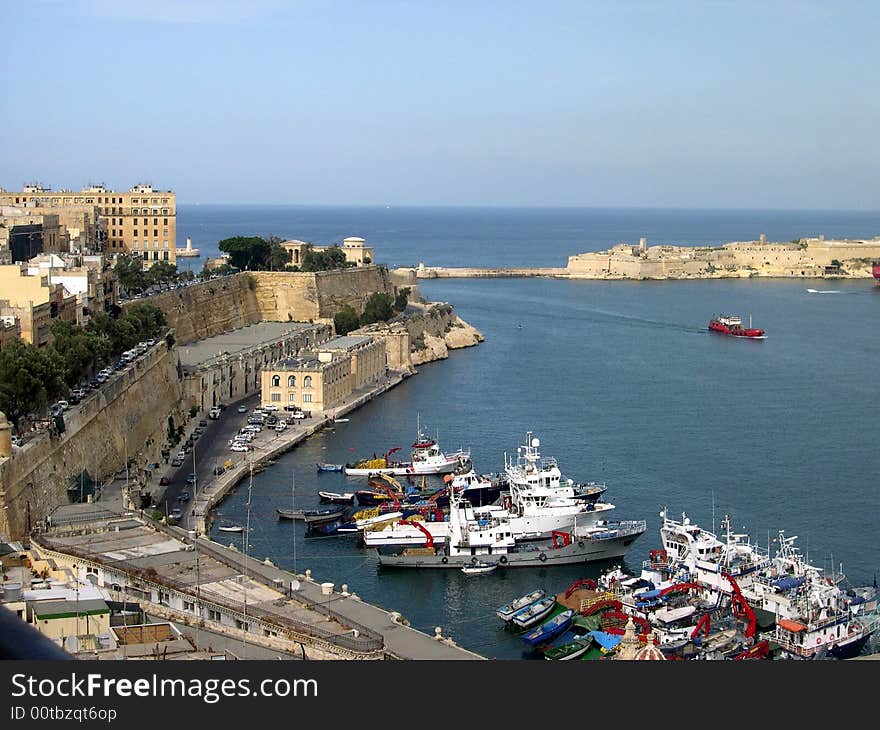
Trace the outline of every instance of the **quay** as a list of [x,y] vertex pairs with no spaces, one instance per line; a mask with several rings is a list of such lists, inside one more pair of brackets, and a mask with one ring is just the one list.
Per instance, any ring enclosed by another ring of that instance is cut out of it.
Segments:
[[530,267],[512,268],[432,267],[426,267],[421,262],[418,268],[414,269],[400,268],[394,272],[413,273],[417,279],[448,278],[520,278],[535,277],[568,278],[570,272],[565,268],[534,268]]
[[75,573],[80,583],[105,590],[115,602],[136,602],[147,615],[193,628],[198,649],[210,649],[220,640],[233,647],[238,658],[247,658],[249,647],[278,652],[288,659],[483,659],[440,636],[431,637],[406,625],[400,615],[363,602],[345,584],[338,591],[333,584],[316,582],[308,570],[298,576],[204,538],[195,538],[192,532],[145,519],[134,511],[116,512],[97,504],[61,506],[53,513],[51,523],[31,536],[31,547],[40,558]]

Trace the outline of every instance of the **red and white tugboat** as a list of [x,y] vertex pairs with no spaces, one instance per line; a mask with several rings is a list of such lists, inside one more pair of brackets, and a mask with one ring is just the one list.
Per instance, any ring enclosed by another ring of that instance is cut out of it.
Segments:
[[724,314],[715,316],[709,321],[709,330],[727,335],[738,337],[753,339],[765,339],[765,333],[763,329],[755,328],[751,327],[751,319],[750,317],[749,327],[743,327],[741,318],[737,315]]

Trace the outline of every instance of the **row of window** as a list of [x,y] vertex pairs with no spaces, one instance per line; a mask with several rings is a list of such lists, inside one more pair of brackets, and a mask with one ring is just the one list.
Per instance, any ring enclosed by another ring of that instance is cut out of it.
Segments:
[[[34,196],[15,197],[15,203],[19,204],[23,202],[35,202],[43,204],[52,205],[70,204],[71,200],[75,204],[120,204],[125,202],[123,198],[119,198],[87,197],[62,198],[56,197]],[[143,204],[151,204],[158,205],[161,200],[156,198],[150,199],[145,198],[140,202]],[[160,203],[165,204],[169,203],[169,198],[162,198]],[[132,198],[130,202],[134,204],[138,203],[139,199]],[[167,213],[167,207],[162,211]]]
[[[302,403],[313,403],[313,397],[311,393],[304,393],[302,396]],[[281,402],[281,394],[276,392],[270,393],[270,400],[273,402]],[[296,393],[288,393],[288,402],[296,402]]]
[[[302,387],[307,388],[312,388],[312,376],[304,376]],[[296,378],[293,374],[287,377],[287,387],[296,387]],[[272,387],[280,387],[280,376],[276,375],[272,377]]]
[[[114,216],[111,220],[111,225],[117,225],[117,220]],[[167,227],[168,225],[168,218],[163,218],[163,225]],[[119,218],[118,224],[122,226],[125,222],[123,218]],[[153,225],[156,226],[158,225],[158,218],[153,218]],[[147,218],[144,218],[144,225],[148,227],[149,223]],[[134,225],[138,225],[138,219],[134,218],[132,222]]]

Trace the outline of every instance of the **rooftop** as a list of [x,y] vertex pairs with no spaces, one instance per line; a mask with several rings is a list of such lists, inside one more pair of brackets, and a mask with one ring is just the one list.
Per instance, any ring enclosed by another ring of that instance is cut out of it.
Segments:
[[74,617],[78,615],[109,613],[109,608],[104,600],[96,599],[87,599],[78,601],[66,600],[34,601],[33,606],[34,614],[41,619],[54,618]]
[[362,335],[358,336],[354,335],[347,335],[345,336],[337,336],[321,344],[318,349],[323,350],[349,350],[372,340],[372,336]]
[[313,326],[307,323],[275,322],[261,322],[226,333],[178,347],[181,365],[186,368],[194,368],[222,355],[233,356],[261,346],[273,344],[286,336],[307,330]]
[[331,360],[327,361],[320,360],[318,356],[310,353],[280,360],[270,365],[265,369],[268,371],[313,370],[321,370],[334,364],[339,362],[343,357],[348,357],[333,351]]

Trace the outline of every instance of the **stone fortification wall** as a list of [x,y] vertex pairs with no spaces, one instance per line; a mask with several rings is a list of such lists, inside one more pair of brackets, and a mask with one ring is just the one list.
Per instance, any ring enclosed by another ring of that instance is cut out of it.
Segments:
[[380,292],[395,295],[396,289],[386,269],[378,266],[366,266],[355,268],[312,273],[292,272],[254,272],[250,274],[256,282],[255,292],[257,304],[263,320],[278,321],[305,321],[330,320],[343,306],[349,305],[361,313],[367,298],[373,293]]
[[444,303],[428,303],[418,311],[410,314],[402,319],[410,335],[412,364],[416,365],[448,357],[448,350],[472,346],[484,341],[483,335],[473,327],[459,318],[450,304]]
[[68,503],[67,489],[71,479],[85,468],[91,477],[103,480],[124,467],[126,454],[141,464],[160,461],[160,452],[165,442],[169,414],[178,425],[186,416],[180,411],[181,383],[178,377],[176,352],[168,352],[163,342],[134,366],[106,384],[99,394],[65,417],[66,432],[56,438],[44,433],[14,452],[13,456],[0,462],[0,533],[18,539],[26,537],[28,519],[32,525],[41,521],[58,505]]
[[[186,344],[263,321],[330,321],[343,305],[349,304],[360,313],[369,294],[376,292],[396,294],[396,287],[387,271],[377,265],[342,270],[310,273],[296,272],[245,272],[186,287],[137,301],[145,301],[164,310],[170,327],[174,329],[177,342]],[[123,306],[130,306],[135,302],[128,302]]]
[[[262,313],[258,305],[255,288],[246,272],[182,288],[136,301],[147,302],[161,309],[165,313],[169,326],[174,329],[177,342],[182,345],[262,321]],[[134,302],[127,302],[124,306],[131,306]]]
[[579,254],[569,258],[567,269],[570,278],[645,279],[717,278],[740,277],[845,277],[862,278],[871,276],[871,261],[880,257],[880,240],[864,241],[825,241],[821,239],[804,239],[799,243],[738,242],[716,247],[653,246],[644,250],[628,245],[618,245],[607,251]]

